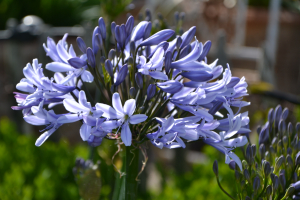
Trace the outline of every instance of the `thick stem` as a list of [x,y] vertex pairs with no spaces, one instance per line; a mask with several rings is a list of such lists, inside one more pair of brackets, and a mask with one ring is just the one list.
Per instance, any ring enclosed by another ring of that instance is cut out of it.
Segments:
[[137,198],[137,190],[138,182],[136,179],[138,175],[139,169],[138,170],[139,160],[139,148],[136,148],[132,146],[126,146],[125,149],[126,149],[125,170],[126,175],[125,176],[125,200],[136,200]]

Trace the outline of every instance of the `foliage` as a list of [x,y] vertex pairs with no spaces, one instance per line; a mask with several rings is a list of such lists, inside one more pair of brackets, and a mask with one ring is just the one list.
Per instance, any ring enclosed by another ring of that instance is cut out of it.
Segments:
[[6,118],[2,118],[0,121],[0,173],[0,191],[1,199],[5,200],[16,199],[24,200],[31,199],[42,199],[46,200],[55,199],[79,199],[78,190],[72,173],[72,169],[75,159],[75,157],[79,155],[86,158],[87,152],[84,146],[78,146],[72,149],[65,140],[62,140],[57,144],[50,142],[39,149],[33,145],[35,141],[34,138],[24,135],[18,134],[15,128],[15,125]]

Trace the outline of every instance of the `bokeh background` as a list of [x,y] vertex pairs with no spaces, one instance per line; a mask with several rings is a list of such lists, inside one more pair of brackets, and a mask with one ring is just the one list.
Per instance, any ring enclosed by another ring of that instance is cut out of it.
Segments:
[[[92,159],[94,163],[98,162],[101,180],[100,199],[112,199],[117,174],[113,164],[120,169],[122,164],[122,153],[118,154],[112,163],[112,157],[118,149],[113,141],[104,141],[91,157],[88,145],[82,142],[79,135],[80,124],[65,125],[53,134],[47,142],[40,147],[35,147],[34,143],[42,128],[29,125],[23,121],[21,112],[11,111],[11,106],[16,105],[13,95],[16,85],[23,76],[22,68],[35,57],[44,65],[51,60],[45,55],[42,45],[49,35],[57,42],[66,32],[70,33],[67,41],[75,46],[75,51],[79,51],[75,41],[77,36],[82,36],[90,46],[92,31],[101,15],[108,25],[113,21],[124,24],[129,12],[137,20],[151,20],[155,28],[169,27],[174,29],[176,11],[183,18],[182,31],[186,31],[192,26],[197,26],[196,38],[203,42],[211,40],[213,45],[208,57],[209,62],[219,59],[218,63],[224,66],[229,63],[234,76],[245,76],[249,86],[249,95],[247,99],[252,105],[243,110],[249,110],[251,132],[250,137],[253,143],[257,142],[256,126],[265,122],[268,108],[273,107],[279,104],[290,109],[289,120],[293,122],[300,121],[300,8],[300,2],[296,0],[210,0],[206,1],[196,0],[82,0],[0,0],[0,173],[0,199],[6,200],[17,199],[81,199],[77,185],[80,175],[72,173],[76,158]],[[224,162],[224,156],[215,149],[205,145],[200,141],[187,145],[187,149],[165,150],[154,149],[150,144],[146,146],[149,160],[144,171],[140,177],[139,194],[140,199],[227,199],[219,189],[212,170],[212,164],[215,159],[219,161],[221,183],[231,194],[236,191],[232,184],[234,180],[234,173]],[[145,14],[146,8],[151,12],[151,16]],[[242,153],[237,149],[237,154]]]

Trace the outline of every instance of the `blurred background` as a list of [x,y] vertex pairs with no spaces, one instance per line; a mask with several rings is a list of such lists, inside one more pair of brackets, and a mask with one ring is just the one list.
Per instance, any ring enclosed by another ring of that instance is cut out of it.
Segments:
[[[89,47],[91,43],[91,35],[99,17],[103,16],[108,27],[112,21],[124,23],[129,13],[135,17],[136,21],[151,20],[154,28],[158,30],[166,27],[175,28],[175,14],[184,20],[179,31],[186,31],[192,26],[197,26],[196,38],[202,42],[211,40],[213,45],[208,57],[209,64],[218,58],[218,63],[224,66],[229,63],[234,76],[245,76],[250,94],[247,99],[252,104],[243,111],[248,110],[251,122],[250,127],[253,132],[249,135],[253,143],[257,142],[256,126],[265,122],[268,108],[273,107],[279,104],[290,109],[290,122],[300,121],[300,19],[300,0],[177,0],[88,0],[33,0],[29,2],[21,0],[0,0],[0,7],[0,163],[0,199],[80,199],[78,187],[81,175],[76,170],[72,172],[77,157],[99,161],[98,165],[102,187],[96,188],[100,193],[100,199],[111,199],[115,184],[114,180],[118,174],[114,169],[113,163],[120,169],[122,153],[118,154],[112,164],[112,157],[118,149],[113,141],[104,141],[90,157],[88,144],[82,142],[79,133],[80,124],[65,125],[53,134],[47,142],[40,147],[35,147],[34,143],[42,128],[29,125],[23,121],[21,112],[10,110],[16,104],[13,94],[16,85],[23,77],[22,68],[35,57],[44,65],[50,61],[42,47],[48,36],[57,41],[65,34],[69,32],[68,43],[74,45],[75,51],[79,52],[75,41],[77,36],[83,37]],[[212,170],[212,163],[216,158],[219,162],[220,174],[222,185],[232,194],[236,189],[231,185],[234,180],[234,173],[224,162],[224,156],[215,149],[200,142],[188,144],[186,149],[166,150],[155,149],[150,145],[145,145],[149,159],[145,169],[140,178],[139,193],[140,199],[227,199],[219,189]],[[236,153],[240,154],[238,148]]]

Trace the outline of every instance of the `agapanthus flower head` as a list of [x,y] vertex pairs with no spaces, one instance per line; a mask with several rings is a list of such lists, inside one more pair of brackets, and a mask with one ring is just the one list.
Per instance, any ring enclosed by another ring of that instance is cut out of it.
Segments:
[[[154,145],[160,148],[185,148],[187,142],[202,139],[206,143],[216,148],[225,154],[226,163],[235,163],[242,170],[242,163],[233,151],[237,147],[245,145],[247,141],[249,119],[247,112],[240,113],[240,108],[249,105],[249,102],[243,101],[243,97],[247,96],[247,84],[244,78],[233,77],[229,65],[225,69],[217,63],[218,59],[209,65],[206,58],[212,44],[208,40],[204,45],[196,39],[196,27],[192,27],[181,35],[174,36],[179,33],[171,29],[154,31],[151,21],[141,21],[135,26],[134,18],[130,15],[125,24],[119,25],[113,22],[109,28],[102,17],[100,18],[91,38],[92,43],[89,47],[79,36],[76,43],[83,54],[77,56],[72,45],[67,46],[67,34],[56,44],[52,38],[47,38],[47,47],[44,43],[44,49],[53,62],[46,64],[46,69],[55,72],[53,79],[44,76],[42,67],[35,59],[32,65],[28,64],[24,69],[25,78],[17,85],[17,89],[25,93],[15,93],[18,105],[12,109],[23,110],[24,118],[27,122],[36,125],[47,125],[45,131],[35,145],[40,146],[56,129],[64,124],[78,121],[82,123],[79,133],[83,141],[87,141],[90,146],[99,146],[105,138],[121,141],[127,146],[133,145],[137,146],[148,140]],[[88,90],[81,90],[83,82],[95,83],[96,87],[100,94],[99,99],[93,100]],[[49,109],[58,104],[62,104],[66,112],[57,116],[53,111],[44,108],[49,103]],[[275,118],[276,123],[286,118],[287,111],[281,111],[278,107]],[[108,27],[111,31],[113,40],[106,34]],[[238,112],[233,112],[232,107],[239,107]],[[267,140],[267,135],[263,135],[262,141]],[[116,41],[112,47],[108,41]],[[227,114],[223,115],[219,110],[223,110]],[[217,78],[223,73],[222,79]],[[282,123],[282,130],[286,129]]]

